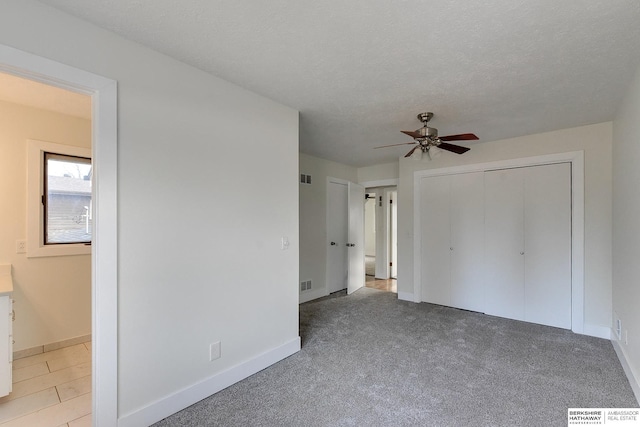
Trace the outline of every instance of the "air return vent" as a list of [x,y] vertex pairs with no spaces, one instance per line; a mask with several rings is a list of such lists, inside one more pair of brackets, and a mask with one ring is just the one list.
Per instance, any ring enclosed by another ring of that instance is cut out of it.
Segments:
[[310,185],[312,181],[311,175],[305,174],[300,174],[300,183],[303,184],[308,184]]
[[312,284],[311,280],[307,280],[302,282],[301,281],[300,290],[303,291],[311,290]]

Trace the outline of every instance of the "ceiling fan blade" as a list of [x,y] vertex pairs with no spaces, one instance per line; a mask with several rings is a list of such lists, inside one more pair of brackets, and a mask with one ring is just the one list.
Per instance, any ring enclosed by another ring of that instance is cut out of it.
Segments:
[[468,148],[444,142],[437,145],[438,148],[442,149],[459,154],[463,154],[471,149]]
[[408,152],[404,157],[409,157],[413,154],[415,150],[421,147],[420,145],[416,145],[413,149]]
[[468,133],[464,134],[459,134],[455,135],[443,136],[439,137],[440,140],[445,141],[469,140],[477,140],[479,139],[475,134],[471,133]]
[[413,131],[400,131],[403,133],[412,137],[413,138],[417,139],[421,139],[425,137],[424,136],[417,132]]
[[401,143],[388,145],[382,146],[374,147],[374,149],[390,147],[404,145],[409,145],[416,144],[418,143],[414,141],[414,142]]

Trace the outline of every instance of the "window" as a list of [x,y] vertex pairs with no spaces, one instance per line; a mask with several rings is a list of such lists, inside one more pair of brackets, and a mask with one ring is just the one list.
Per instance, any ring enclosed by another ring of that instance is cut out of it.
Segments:
[[91,174],[92,170],[90,158],[72,156],[54,153],[44,152],[43,195],[44,245],[60,244],[91,243]]
[[92,234],[92,178],[91,151],[87,148],[57,144],[39,141],[29,141],[28,163],[27,226],[27,257],[34,257],[90,254]]

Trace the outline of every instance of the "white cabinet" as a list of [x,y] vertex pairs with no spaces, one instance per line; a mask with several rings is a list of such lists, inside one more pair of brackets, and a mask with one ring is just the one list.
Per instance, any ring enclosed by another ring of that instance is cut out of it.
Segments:
[[421,227],[421,239],[422,255],[421,260],[422,300],[433,303],[471,310],[480,311],[483,305],[482,275],[476,272],[482,271],[483,259],[483,172],[453,175],[426,177],[420,181],[422,222]]
[[11,294],[13,287],[10,264],[0,264],[0,396],[4,396],[10,393],[12,389],[12,369],[13,347],[13,332],[12,334],[13,312]]
[[10,296],[5,294],[0,294],[0,396],[8,395],[12,389],[12,351],[13,347],[12,324],[12,302]]
[[571,173],[569,163],[558,164],[485,172],[485,224],[486,290],[485,313],[520,320],[569,329],[571,328]]
[[570,329],[571,325],[571,168],[569,163],[556,164],[460,174],[422,177],[419,181],[421,301],[472,310],[503,317]]

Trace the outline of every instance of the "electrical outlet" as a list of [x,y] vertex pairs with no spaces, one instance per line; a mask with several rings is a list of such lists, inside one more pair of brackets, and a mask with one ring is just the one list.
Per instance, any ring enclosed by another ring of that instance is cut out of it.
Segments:
[[282,250],[286,250],[289,249],[290,243],[288,237],[284,236],[282,237],[281,238],[281,248]]
[[216,341],[218,342],[211,343],[210,346],[210,361],[213,361],[220,358],[221,356],[221,345],[220,341]]
[[614,327],[615,325],[615,334],[618,340],[621,340],[622,338],[622,324],[620,319],[616,317]]
[[16,253],[26,253],[26,240],[17,240],[16,243]]

